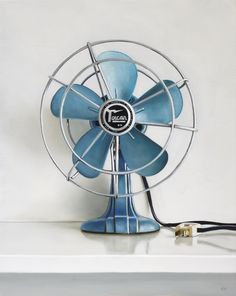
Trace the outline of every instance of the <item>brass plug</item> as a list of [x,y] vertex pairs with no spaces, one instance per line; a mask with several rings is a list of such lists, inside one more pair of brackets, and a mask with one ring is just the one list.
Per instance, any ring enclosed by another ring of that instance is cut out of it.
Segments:
[[177,225],[175,229],[175,236],[178,237],[193,237],[198,235],[198,228],[200,228],[200,224],[194,223],[182,223],[178,225]]

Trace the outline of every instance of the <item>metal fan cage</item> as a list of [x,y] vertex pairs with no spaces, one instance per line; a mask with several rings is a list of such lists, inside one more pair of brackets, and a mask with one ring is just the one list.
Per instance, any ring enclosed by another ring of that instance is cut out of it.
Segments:
[[[118,175],[124,175],[130,179],[131,174],[136,173],[149,166],[159,158],[164,152],[168,146],[170,140],[174,129],[180,129],[191,134],[187,145],[182,157],[169,174],[163,177],[148,188],[134,192],[130,189],[128,194],[119,194],[119,197],[125,197],[137,195],[152,189],[166,180],[176,172],[186,157],[191,147],[196,130],[196,116],[193,95],[188,81],[179,69],[166,55],[155,49],[142,43],[129,40],[104,40],[90,43],[79,49],[66,58],[56,69],[49,78],[48,82],[44,90],[41,101],[40,112],[40,121],[42,137],[47,151],[51,159],[59,171],[63,174],[66,179],[81,188],[91,193],[102,196],[116,197],[118,193]],[[163,124],[149,123],[146,125],[157,126],[169,129],[169,133],[161,151],[157,156],[143,166],[130,171],[127,167],[125,171],[119,171],[118,167],[119,157],[119,136],[114,136],[113,143],[110,149],[111,163],[111,169],[100,169],[92,165],[75,153],[71,144],[76,144],[72,134],[69,119],[64,120],[62,116],[63,112],[63,108],[69,91],[73,89],[73,85],[77,79],[89,69],[93,68],[94,72],[86,77],[81,84],[85,84],[89,79],[96,75],[97,81],[102,95],[110,97],[110,92],[102,73],[100,65],[109,61],[116,62],[123,62],[132,63],[138,66],[138,72],[152,80],[155,83],[161,83],[163,87],[163,91],[167,93],[171,109],[172,119],[170,124]],[[73,165],[67,173],[57,162],[52,151],[49,146],[45,131],[44,113],[45,107],[45,96],[50,86],[53,81],[66,87],[62,100],[60,111],[60,126],[63,137],[71,152],[78,158],[78,162]],[[162,79],[158,75],[158,74],[149,67],[140,62],[135,60],[117,59],[106,59],[97,61],[93,49],[94,47],[106,43],[129,43],[149,49],[163,58],[172,66],[177,70],[181,78],[171,86],[167,87]],[[79,179],[79,173],[74,171],[79,161],[85,164],[89,167],[103,174],[111,175],[115,190],[114,193],[106,192],[99,192],[82,185]],[[181,88],[186,87],[191,104],[192,120],[191,126],[183,126],[175,124],[174,109],[173,99],[169,90],[174,86]],[[92,62],[77,73],[69,83],[65,83],[59,80],[55,77],[58,72],[70,59],[86,50],[88,51]]]

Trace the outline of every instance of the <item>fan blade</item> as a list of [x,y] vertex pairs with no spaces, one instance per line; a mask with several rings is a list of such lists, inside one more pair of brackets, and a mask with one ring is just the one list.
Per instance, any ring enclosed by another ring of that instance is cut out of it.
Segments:
[[[122,99],[128,101],[133,93],[136,84],[137,78],[137,71],[136,64],[123,61],[106,61],[108,62],[103,62],[99,65],[104,76],[104,79],[106,83],[113,100],[114,99]],[[107,51],[102,53],[97,57],[98,61],[109,59],[124,59],[129,61],[133,61],[129,56],[123,53],[114,51]]]
[[[136,122],[157,123],[162,123],[166,124],[172,122],[172,112],[171,105],[169,97],[162,84],[163,83],[157,83],[157,84],[140,97],[134,104],[133,106],[136,113]],[[177,118],[180,114],[182,110],[183,106],[183,99],[179,88],[175,85],[173,81],[168,80],[164,80],[165,85],[168,87],[173,100],[174,110],[174,117]],[[147,98],[150,97],[150,99]]]
[[[68,93],[65,99],[63,109],[63,118],[72,119],[78,119],[97,120],[98,116],[98,110],[103,101],[97,94],[90,89],[82,85],[74,84]],[[60,117],[60,109],[62,101],[66,87],[64,86],[57,91],[53,97],[51,104],[51,111],[56,117]]]
[[[110,145],[113,137],[104,131],[98,126],[91,129],[85,134],[81,137],[77,143],[74,148],[74,152],[79,156],[85,161],[98,169],[102,169],[104,165]],[[100,172],[93,169],[88,166],[80,161],[76,166],[77,171],[86,177],[90,178],[94,178],[98,176]],[[78,159],[74,153],[72,159],[75,166],[79,159]]]
[[[134,128],[133,128],[129,135],[128,133],[120,137],[120,145],[121,151],[125,161],[130,169],[132,170],[140,168],[148,163],[156,157],[161,151],[163,148],[154,142],[149,138]],[[143,176],[151,176],[156,174],[164,168],[168,161],[168,154],[165,150],[162,155],[155,161],[150,165],[143,169],[136,173]]]

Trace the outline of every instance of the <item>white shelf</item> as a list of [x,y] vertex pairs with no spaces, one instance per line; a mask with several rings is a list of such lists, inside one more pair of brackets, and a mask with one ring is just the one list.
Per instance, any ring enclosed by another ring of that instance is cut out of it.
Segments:
[[80,230],[80,223],[0,223],[0,235],[1,239],[0,250],[0,273],[106,273],[110,272],[127,273],[210,273],[214,274],[221,273],[236,273],[236,234],[229,232],[218,232],[207,234],[191,239],[175,239],[174,234],[167,229],[163,229],[158,233],[126,236],[124,235],[102,235],[83,233]]

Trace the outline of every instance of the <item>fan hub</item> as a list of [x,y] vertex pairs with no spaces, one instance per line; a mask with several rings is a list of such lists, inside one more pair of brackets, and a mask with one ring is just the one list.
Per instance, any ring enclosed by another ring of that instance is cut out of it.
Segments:
[[133,109],[131,105],[127,102],[123,100],[107,100],[101,107],[99,111],[99,123],[102,128],[107,132],[113,135],[121,135],[126,133],[130,131],[133,127],[135,123],[135,114]]

